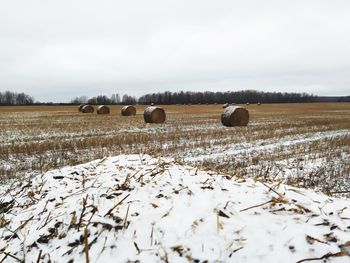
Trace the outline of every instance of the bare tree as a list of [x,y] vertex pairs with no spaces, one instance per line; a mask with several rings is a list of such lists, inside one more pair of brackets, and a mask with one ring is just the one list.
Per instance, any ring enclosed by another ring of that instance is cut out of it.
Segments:
[[9,91],[4,91],[6,92],[0,92],[0,105],[30,105],[34,103],[34,98],[24,93],[17,93]]

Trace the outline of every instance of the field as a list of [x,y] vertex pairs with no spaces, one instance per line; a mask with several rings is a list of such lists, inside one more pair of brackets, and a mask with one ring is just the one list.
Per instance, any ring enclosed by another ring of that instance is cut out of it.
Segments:
[[168,114],[166,123],[159,125],[144,123],[142,113],[146,106],[137,106],[138,114],[132,117],[120,117],[121,106],[112,106],[110,116],[78,113],[76,106],[16,107],[2,107],[0,113],[0,162],[1,172],[0,195],[0,262],[118,262],[193,262],[197,263],[222,262],[350,262],[350,202],[350,103],[333,104],[303,104],[247,105],[251,120],[247,127],[222,127],[220,120],[222,105],[185,105],[163,106]]
[[350,184],[350,103],[337,103],[329,104],[316,103],[312,104],[290,104],[252,105],[246,106],[250,113],[250,124],[246,127],[225,128],[220,124],[221,105],[164,105],[168,118],[165,124],[159,125],[144,124],[142,113],[146,106],[137,106],[137,115],[133,117],[124,117],[120,115],[121,106],[111,106],[111,115],[79,114],[76,106],[44,106],[0,107],[0,174],[2,182],[32,174],[38,174],[54,168],[58,168],[68,165],[75,165],[100,158],[122,154],[148,154],[154,157],[170,157],[178,163],[195,166],[199,169],[211,170],[225,174],[229,178],[258,178],[262,180],[280,180],[290,185],[311,188],[322,191],[330,195],[340,195],[349,196]]

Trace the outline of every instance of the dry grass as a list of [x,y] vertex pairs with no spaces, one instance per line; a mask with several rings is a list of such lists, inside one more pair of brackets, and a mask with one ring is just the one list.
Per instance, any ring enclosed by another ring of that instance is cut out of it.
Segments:
[[[133,153],[146,153],[158,156],[168,156],[209,169],[218,170],[232,176],[258,176],[268,178],[284,175],[279,170],[289,167],[289,171],[294,171],[292,165],[299,166],[322,160],[321,168],[311,171],[299,170],[286,178],[292,184],[318,188],[330,193],[344,188],[341,183],[344,176],[349,176],[350,138],[350,103],[338,103],[328,104],[316,103],[314,104],[303,104],[243,105],[249,110],[250,121],[247,127],[224,128],[221,124],[220,118],[222,111],[222,105],[163,106],[168,117],[164,124],[145,124],[142,116],[146,106],[137,106],[137,115],[126,118],[120,115],[122,106],[110,106],[111,114],[102,116],[78,113],[77,106],[40,106],[0,107],[0,175],[3,179],[17,177],[29,172],[41,172],[54,168],[76,164],[111,155]],[[322,138],[306,142],[294,143],[290,145],[279,145],[279,142],[307,138],[317,133],[331,132],[346,131],[343,136]],[[221,154],[232,149],[237,149],[242,148],[239,154]],[[261,147],[261,145],[278,145],[272,149]],[[328,178],[326,185],[322,173]]]

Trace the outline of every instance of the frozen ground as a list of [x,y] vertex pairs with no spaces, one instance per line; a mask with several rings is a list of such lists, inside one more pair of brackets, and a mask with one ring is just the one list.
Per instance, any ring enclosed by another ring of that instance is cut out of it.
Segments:
[[[270,179],[278,177],[286,180],[296,185],[314,188],[330,193],[339,193],[350,196],[350,154],[349,150],[350,134],[350,129],[342,129],[334,131],[312,131],[300,134],[294,134],[294,128],[288,129],[280,129],[285,133],[292,132],[292,135],[278,136],[279,130],[274,130],[274,135],[264,139],[252,139],[254,132],[244,139],[238,128],[233,135],[211,134],[214,126],[219,132],[220,130],[216,125],[208,127],[207,134],[192,135],[197,131],[192,125],[189,131],[185,132],[187,126],[177,129],[183,135],[179,136],[160,137],[167,132],[171,133],[171,129],[165,128],[157,128],[159,136],[155,135],[152,140],[147,137],[156,132],[156,128],[152,128],[134,131],[139,137],[128,137],[132,132],[125,133],[116,130],[128,143],[117,145],[106,144],[103,148],[96,135],[90,138],[94,145],[86,149],[79,146],[79,138],[71,149],[64,149],[64,145],[72,143],[69,138],[84,136],[88,138],[92,134],[71,134],[63,140],[58,134],[46,135],[33,146],[32,138],[22,139],[16,144],[9,143],[8,147],[15,149],[26,144],[26,139],[30,141],[27,146],[28,154],[21,153],[9,154],[0,161],[0,171],[13,177],[20,177],[24,174],[41,173],[52,167],[56,168],[65,166],[69,163],[80,163],[110,155],[126,154],[142,152],[148,152],[154,155],[166,156],[183,162],[187,164],[205,169],[216,169],[223,173],[227,173],[237,176],[261,177]],[[57,137],[54,141],[48,140],[48,136]],[[109,135],[105,134],[99,138],[106,139]],[[110,138],[111,143],[117,138]],[[185,136],[187,132],[192,136]],[[203,129],[203,125],[198,127]],[[41,153],[41,143],[43,149]],[[143,136],[148,139],[144,140]]]
[[184,161],[192,166],[207,167],[222,167],[224,172],[236,176],[242,176],[254,177],[266,180],[276,179],[280,179],[291,184],[321,190],[330,194],[340,194],[349,197],[350,189],[350,158],[349,145],[346,144],[350,136],[350,130],[341,130],[337,131],[327,131],[289,136],[279,139],[260,140],[251,142],[246,142],[201,148],[194,148],[183,153]]
[[331,262],[350,262],[350,199],[334,199],[319,192],[291,187],[278,182],[269,184],[258,180],[248,179],[237,179],[187,166],[178,164],[169,159],[158,159],[145,155],[122,155],[94,161],[86,164],[50,171],[22,181],[0,186],[0,262],[89,262],[132,262],[138,261],[145,262],[308,262],[312,260]]
[[223,157],[232,156],[238,158],[243,155],[243,156],[252,154],[254,152],[265,152],[272,153],[276,151],[280,151],[282,147],[283,148],[288,149],[295,145],[305,144],[329,138],[336,138],[342,136],[350,136],[350,130],[341,130],[337,131],[333,131],[321,132],[291,136],[276,140],[276,139],[256,141],[249,143],[242,143],[228,144],[223,147],[208,147],[201,152],[199,148],[198,150],[197,148],[193,158],[190,153],[187,157],[187,161],[195,163],[200,162],[204,160],[215,159],[219,159]]

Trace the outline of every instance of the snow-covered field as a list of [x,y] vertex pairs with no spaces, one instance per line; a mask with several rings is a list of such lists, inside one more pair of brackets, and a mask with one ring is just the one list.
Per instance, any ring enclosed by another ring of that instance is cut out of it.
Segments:
[[150,125],[144,123],[142,115],[143,106],[138,106],[138,115],[128,118],[120,116],[120,106],[111,106],[111,114],[106,116],[78,114],[76,107],[36,107],[12,108],[0,112],[0,182],[12,178],[20,178],[29,174],[39,174],[52,169],[86,162],[101,158],[123,154],[147,154],[164,157],[173,158],[186,164],[238,177],[244,176],[268,179],[283,178],[286,182],[295,186],[309,187],[331,194],[338,194],[349,196],[350,190],[350,104],[293,104],[249,106],[251,119],[247,127],[225,128],[220,122],[221,106],[215,105],[187,106],[164,106],[167,113],[167,122],[162,125]]
[[147,155],[122,155],[102,159],[80,165],[54,170],[10,184],[0,186],[0,262],[308,262],[319,259],[317,262],[350,262],[350,199],[337,199],[312,190],[294,188],[277,181],[269,184],[263,181],[246,178],[237,179],[185,165],[179,164],[168,158],[153,158]]
[[79,114],[74,106],[1,108],[0,118],[0,262],[257,262],[350,262],[350,103],[329,104],[293,104],[249,106],[251,119],[247,127],[224,128],[220,122],[221,105],[187,106],[164,106],[167,113],[167,122],[161,125],[145,124],[142,117],[143,106],[137,106],[139,114],[130,118],[120,117],[120,106],[111,106],[111,115],[105,116]]

